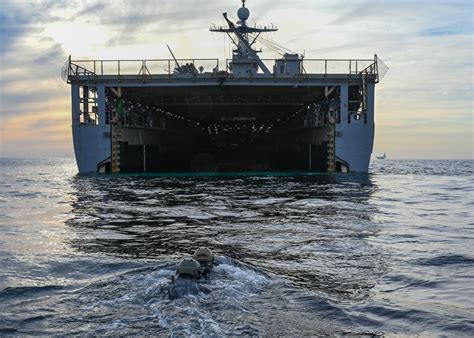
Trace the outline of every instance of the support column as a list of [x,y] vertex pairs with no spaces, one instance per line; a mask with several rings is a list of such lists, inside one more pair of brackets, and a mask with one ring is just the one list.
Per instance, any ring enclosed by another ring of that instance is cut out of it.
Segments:
[[371,154],[373,151],[373,143],[375,131],[375,83],[370,83],[368,84],[367,85],[367,112],[366,110],[367,118],[367,124],[369,128],[369,130],[371,130],[370,138],[368,147],[369,147]]
[[370,123],[374,123],[375,100],[375,85],[374,83],[371,83],[367,84],[367,122]]
[[147,145],[143,144],[143,172],[146,172],[146,146]]
[[308,162],[308,167],[309,171],[312,171],[312,145],[311,142],[308,146],[308,151],[309,155]]
[[82,88],[83,92],[82,99],[83,105],[84,121],[89,121],[89,87],[87,86],[83,86]]
[[99,125],[100,127],[104,127],[106,122],[106,105],[105,90],[105,86],[103,85],[98,85],[97,87],[98,107],[98,113]]
[[341,158],[347,162],[346,154],[342,153],[348,145],[345,145],[344,138],[348,132],[350,125],[348,124],[349,106],[349,86],[346,84],[341,84],[340,89],[340,122],[337,124],[335,124],[334,133],[334,170],[336,170],[336,159],[337,157]]
[[71,83],[71,96],[72,124],[73,126],[80,125],[80,116],[81,112],[80,111],[80,100],[79,85],[75,83]]
[[340,117],[341,121],[339,122],[342,124],[347,124],[348,118],[348,110],[349,104],[348,106],[349,97],[348,86],[347,84],[343,84],[340,88]]

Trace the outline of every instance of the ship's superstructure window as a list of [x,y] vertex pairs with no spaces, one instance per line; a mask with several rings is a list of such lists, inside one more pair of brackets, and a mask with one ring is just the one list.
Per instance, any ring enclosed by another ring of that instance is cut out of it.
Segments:
[[81,86],[79,89],[79,103],[80,115],[79,119],[81,124],[90,125],[98,125],[99,122],[98,117],[98,107],[97,90],[95,87],[85,86]]

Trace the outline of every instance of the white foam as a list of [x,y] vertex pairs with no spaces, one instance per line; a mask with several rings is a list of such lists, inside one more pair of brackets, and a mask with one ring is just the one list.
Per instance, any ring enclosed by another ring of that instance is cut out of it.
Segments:
[[231,276],[235,280],[242,282],[249,282],[255,284],[259,284],[263,283],[268,282],[268,279],[264,276],[251,269],[244,269],[234,265],[224,263],[217,266],[212,270],[218,273],[225,273]]
[[336,203],[333,201],[329,201],[321,199],[305,199],[299,200],[289,203],[289,205],[299,207],[317,207],[333,205]]
[[[180,335],[185,334],[222,335],[225,328],[221,328],[213,313],[207,310],[206,304],[218,302],[225,304],[231,304],[241,311],[247,312],[246,306],[247,300],[254,295],[258,294],[268,286],[270,279],[261,273],[244,266],[234,265],[232,259],[220,256],[216,259],[219,263],[211,272],[209,280],[202,281],[202,285],[211,290],[210,293],[201,293],[171,300],[167,297],[167,293],[162,291],[163,287],[169,286],[169,277],[174,274],[174,269],[167,267],[158,270],[138,271],[124,275],[115,282],[116,286],[121,293],[112,298],[101,300],[94,304],[87,304],[81,310],[86,311],[95,311],[102,306],[111,309],[132,304],[137,305],[144,311],[146,316],[152,315],[161,328],[168,330],[168,334]],[[108,332],[112,332],[125,328],[129,320],[121,317],[122,321],[115,321],[99,328]],[[193,318],[192,322],[188,322],[187,318]]]
[[126,294],[122,296],[114,299],[108,300],[99,301],[96,305],[107,305],[114,306],[119,303],[129,302],[133,299],[132,298],[130,294]]
[[268,205],[285,202],[292,200],[292,198],[264,198],[266,199],[261,199],[253,200],[252,203],[256,205]]
[[105,230],[96,230],[95,232],[95,236],[93,236],[97,239],[114,240],[121,240],[132,239],[136,236],[132,235],[128,235],[113,231],[107,230],[103,229]]
[[161,304],[155,304],[157,303],[150,305],[150,309],[155,312],[153,316],[158,319],[158,321],[159,325],[163,328],[169,328],[170,326],[170,318],[164,315],[164,313],[160,310]]
[[105,331],[121,329],[128,327],[129,326],[119,320],[115,320],[110,324],[104,325],[98,328],[101,330],[105,330]]

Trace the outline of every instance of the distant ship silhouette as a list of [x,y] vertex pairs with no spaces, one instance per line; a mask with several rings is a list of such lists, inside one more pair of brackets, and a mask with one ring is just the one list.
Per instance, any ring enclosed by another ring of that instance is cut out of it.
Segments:
[[376,156],[377,159],[381,160],[386,159],[386,153],[384,152],[385,153],[381,156]]

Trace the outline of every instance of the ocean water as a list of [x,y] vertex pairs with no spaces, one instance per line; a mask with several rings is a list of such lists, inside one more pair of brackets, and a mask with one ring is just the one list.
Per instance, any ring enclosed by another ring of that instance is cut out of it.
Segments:
[[[62,335],[66,334],[119,335],[260,335],[391,334],[469,336],[474,333],[474,161],[373,161],[369,175],[344,174],[204,175],[191,176],[141,175],[77,175],[74,159],[0,159],[0,335]],[[217,254],[219,263],[204,283],[212,292],[170,300],[159,288],[167,284],[181,258],[189,256],[198,246],[208,246]]]

